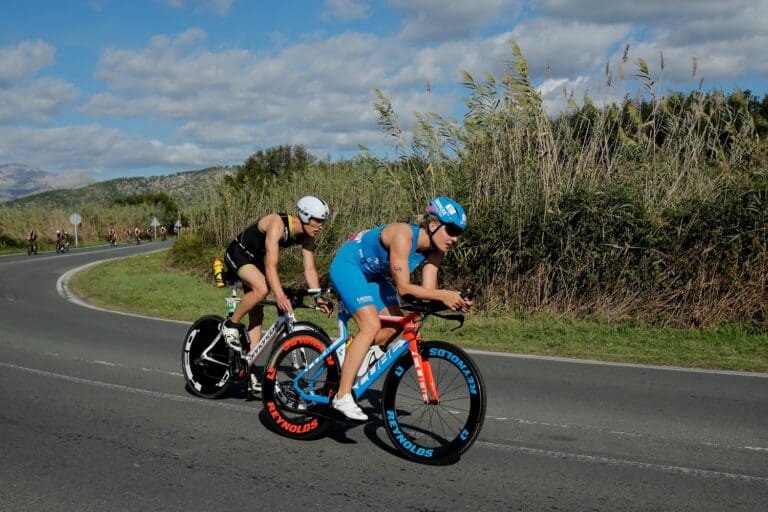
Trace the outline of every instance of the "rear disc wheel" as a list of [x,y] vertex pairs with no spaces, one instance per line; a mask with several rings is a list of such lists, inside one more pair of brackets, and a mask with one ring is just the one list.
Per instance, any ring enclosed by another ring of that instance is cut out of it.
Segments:
[[185,337],[182,354],[182,370],[189,390],[196,395],[205,398],[219,398],[227,392],[231,383],[229,356],[229,348],[220,332],[224,318],[210,314],[199,319],[190,327]]

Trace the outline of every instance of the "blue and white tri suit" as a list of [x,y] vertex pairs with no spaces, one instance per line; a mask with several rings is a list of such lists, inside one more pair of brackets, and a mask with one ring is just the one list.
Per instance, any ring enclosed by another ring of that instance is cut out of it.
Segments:
[[[399,304],[397,293],[391,282],[390,261],[389,251],[381,243],[381,232],[388,225],[382,225],[375,228],[361,232],[349,238],[337,252],[331,264],[329,277],[341,300],[350,314],[365,306],[374,305],[379,312],[387,306]],[[418,225],[409,225],[413,234],[412,248],[408,258],[409,274],[424,263],[427,255],[417,252],[419,229]]]

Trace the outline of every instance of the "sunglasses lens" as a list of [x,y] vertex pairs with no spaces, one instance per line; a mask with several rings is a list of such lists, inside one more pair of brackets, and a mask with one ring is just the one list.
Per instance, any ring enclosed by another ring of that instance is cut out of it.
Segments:
[[459,227],[452,224],[446,224],[445,227],[446,231],[449,236],[455,237],[459,236],[463,233],[463,229],[459,228]]

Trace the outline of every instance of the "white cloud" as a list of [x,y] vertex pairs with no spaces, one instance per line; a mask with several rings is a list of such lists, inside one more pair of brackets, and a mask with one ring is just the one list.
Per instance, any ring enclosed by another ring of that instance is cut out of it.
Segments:
[[191,8],[196,11],[208,12],[212,12],[222,17],[227,16],[234,0],[157,0],[176,9],[182,9]]
[[604,65],[609,56],[608,49],[625,41],[630,33],[630,26],[625,24],[600,25],[592,23],[546,19],[537,19],[519,25],[512,31],[506,35],[508,39],[515,41],[520,47],[533,75],[540,78],[545,77],[547,66],[555,77],[574,77]]
[[[391,142],[378,130],[372,90],[379,87],[391,101],[406,130],[412,125],[414,112],[434,111],[446,117],[461,115],[466,92],[457,87],[463,69],[483,83],[487,71],[500,78],[512,57],[510,42],[518,43],[549,112],[554,115],[566,106],[563,89],[579,103],[586,93],[597,103],[614,100],[639,89],[633,79],[638,58],[645,58],[663,85],[679,89],[694,88],[702,76],[706,82],[737,83],[743,76],[765,80],[768,68],[763,49],[768,46],[768,0],[703,0],[698,3],[661,1],[538,0],[532,3],[515,0],[479,0],[472,2],[437,0],[389,0],[387,4],[402,20],[389,34],[350,31],[326,37],[320,32],[288,37],[268,52],[234,48],[231,41],[220,42],[196,27],[177,34],[161,34],[149,39],[143,48],[114,47],[102,50],[95,74],[105,88],[86,99],[77,112],[97,117],[104,124],[116,119],[146,120],[148,126],[159,120],[170,134],[166,140],[153,140],[137,131],[136,135],[95,125],[39,130],[0,130],[0,156],[35,155],[29,162],[51,162],[56,169],[95,169],[170,166],[193,168],[212,164],[239,162],[256,149],[279,144],[303,144],[316,154],[356,150],[359,145],[391,147]],[[63,79],[34,78],[54,61],[55,48],[41,41],[28,41],[0,49],[0,123],[46,122],[77,100],[77,89]],[[324,11],[346,21],[365,19],[386,6],[363,0],[325,0]],[[167,4],[180,9],[217,9],[227,14],[233,2],[165,0]],[[614,84],[608,89],[604,72],[605,63],[609,60]],[[690,78],[691,59],[698,58],[697,78]],[[630,44],[630,61],[621,64],[622,50]],[[666,69],[661,75],[657,60],[663,51]],[[425,93],[425,80],[431,82],[431,95]]]
[[476,30],[482,28],[499,17],[505,7],[516,7],[519,2],[508,0],[474,0],[470,2],[457,0],[450,1],[442,0],[389,0],[390,5],[404,13],[404,19],[401,37],[407,41],[442,41],[455,38],[465,38],[469,36]]
[[[679,87],[690,76],[691,62],[694,57],[698,60],[700,76],[716,81],[724,80],[737,81],[741,78],[766,73],[765,47],[768,42],[768,0],[700,0],[696,2],[671,2],[667,0],[650,0],[643,2],[620,0],[605,3],[600,0],[542,0],[541,5],[542,13],[552,18],[582,21],[598,27],[620,26],[631,28],[621,46],[630,43],[633,63],[641,56],[651,64],[657,64],[663,52],[665,63],[664,75]],[[569,45],[557,44],[567,51]],[[581,48],[576,43],[572,48]]]
[[34,41],[23,41],[14,46],[0,47],[0,88],[4,88],[35,76],[40,70],[53,64],[56,51],[54,47],[40,40]]
[[370,16],[370,7],[366,2],[358,0],[325,0],[326,7],[330,12],[333,17],[343,21],[350,21],[366,19]]
[[156,118],[196,120],[217,118],[233,121],[265,121],[277,119],[284,121],[288,115],[296,122],[304,121],[311,110],[305,110],[311,101],[323,103],[325,114],[344,114],[351,105],[363,105],[369,110],[371,90],[384,79],[390,65],[376,57],[376,49],[381,43],[373,37],[350,33],[328,39],[292,46],[273,56],[256,55],[242,50],[231,50],[214,53],[198,47],[180,48],[172,44],[154,44],[142,50],[108,50],[103,52],[97,76],[107,81],[113,92],[96,94],[83,109],[91,115],[114,115],[124,117],[150,116]]
[[[647,60],[652,75],[657,82],[663,80],[662,85],[675,89],[694,89],[702,78],[706,83],[725,83],[733,86],[748,76],[761,75],[768,75],[768,62],[765,58],[765,49],[768,45],[768,35],[762,37],[731,41],[718,41],[699,43],[681,47],[670,47],[659,41],[639,43],[630,49],[632,74],[636,69],[637,56]],[[692,77],[692,62],[696,57],[697,67],[696,75]],[[661,58],[663,54],[664,70],[661,69]]]
[[[593,80],[587,76],[579,76],[574,79],[561,78],[557,79],[546,79],[537,89],[542,99],[545,110],[549,116],[554,117],[568,108],[569,100],[573,99],[577,104],[581,104],[585,95],[590,95],[590,88],[593,84]],[[617,95],[605,95],[601,97],[602,103],[609,103],[619,101],[621,97],[621,93]]]
[[134,136],[129,133],[95,124],[33,130],[28,128],[0,128],[0,155],[7,159],[17,161],[33,161],[39,166],[48,170],[83,170],[90,173],[96,173],[118,169],[131,169],[164,166],[175,168],[197,168],[234,161],[242,160],[243,148],[229,148],[218,150],[204,149],[192,143],[169,144],[153,139],[149,140]]
[[666,31],[658,31],[652,39],[661,39],[666,45],[679,46],[685,46],[695,44],[730,41],[741,41],[756,38],[764,38],[767,32],[768,22],[768,0],[752,3],[734,10],[714,13],[710,16],[693,16],[683,20]]
[[208,147],[215,147],[220,145],[229,146],[233,145],[252,146],[257,140],[263,140],[267,135],[266,131],[262,128],[258,126],[250,124],[235,123],[222,121],[216,121],[212,122],[188,122],[177,131],[176,137],[185,140],[191,140]]
[[730,16],[757,4],[765,4],[765,0],[697,0],[693,2],[678,2],[667,0],[647,0],[640,2],[633,0],[615,0],[608,2],[601,0],[540,0],[541,14],[571,20],[578,20],[602,23],[633,23],[654,26],[676,26],[688,20]]
[[25,87],[16,87],[4,89],[0,89],[0,125],[23,121],[30,121],[35,123],[46,124],[51,116],[60,112],[75,101],[79,95],[79,91],[71,84],[60,79],[47,77],[36,81]]

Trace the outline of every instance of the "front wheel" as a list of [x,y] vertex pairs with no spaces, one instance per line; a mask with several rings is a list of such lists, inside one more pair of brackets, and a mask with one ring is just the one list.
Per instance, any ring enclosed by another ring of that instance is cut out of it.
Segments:
[[189,390],[196,395],[205,398],[217,398],[223,396],[228,390],[231,383],[230,376],[229,349],[223,337],[220,333],[224,320],[221,316],[210,315],[199,318],[189,329],[185,337],[182,354],[182,370]]
[[[303,330],[290,334],[278,342],[273,349],[265,369],[262,397],[268,423],[273,430],[282,435],[296,439],[312,439],[321,436],[328,428],[332,421],[328,416],[329,405],[304,400],[294,383],[296,377],[310,365],[330,344],[328,340],[316,332]],[[305,393],[328,397],[333,395],[338,388],[339,370],[335,357],[330,354],[324,362],[316,367],[298,383],[299,388]]]
[[419,350],[425,366],[429,365],[435,382],[438,400],[426,405],[418,383],[417,375],[410,352],[404,354],[395,362],[387,376],[383,388],[382,412],[385,428],[392,443],[406,457],[417,462],[434,465],[443,465],[455,462],[475,441],[484,422],[486,406],[485,386],[479,370],[468,354],[458,347],[443,341],[427,341],[420,344]]

